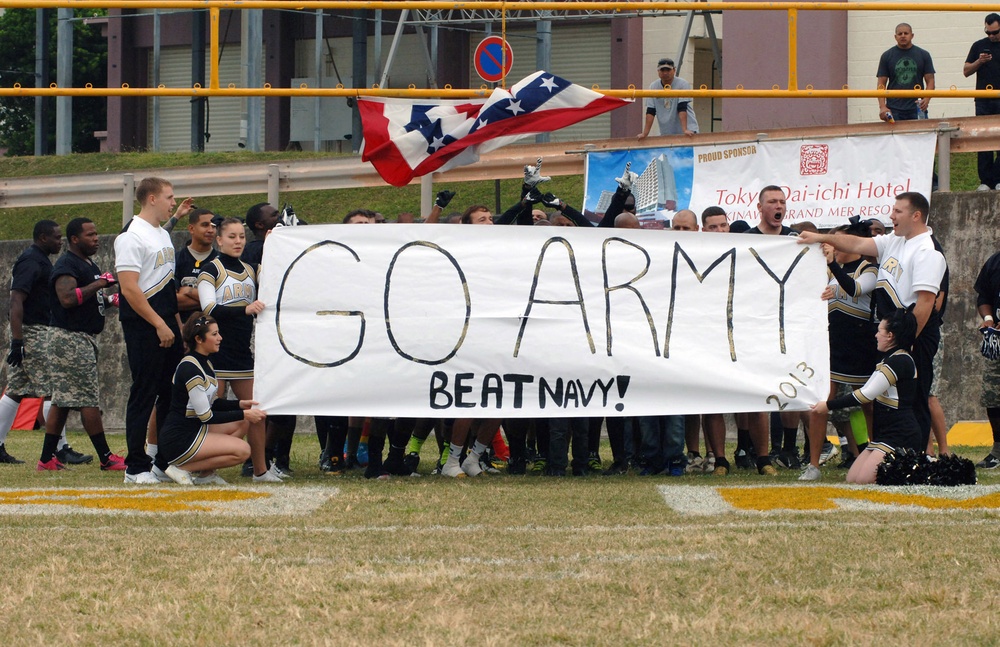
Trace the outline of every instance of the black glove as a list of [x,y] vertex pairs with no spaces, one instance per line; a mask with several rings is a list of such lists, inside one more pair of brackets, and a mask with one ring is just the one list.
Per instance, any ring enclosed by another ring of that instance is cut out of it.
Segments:
[[530,204],[535,204],[543,200],[543,195],[536,187],[532,187],[527,194],[526,193],[523,199],[524,201]]
[[442,209],[446,208],[453,198],[455,197],[456,193],[452,191],[444,190],[438,192],[435,201],[435,206],[436,206]]
[[562,205],[562,201],[557,197],[551,193],[547,193],[542,196],[540,201],[546,206],[558,209],[561,209]]
[[20,366],[22,363],[25,355],[24,348],[24,344],[23,340],[15,339],[11,339],[10,351],[7,357],[7,363],[13,367]]

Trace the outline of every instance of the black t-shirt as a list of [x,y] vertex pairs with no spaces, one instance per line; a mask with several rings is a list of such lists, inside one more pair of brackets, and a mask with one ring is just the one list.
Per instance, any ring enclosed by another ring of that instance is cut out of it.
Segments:
[[263,237],[249,242],[245,246],[240,259],[248,264],[253,268],[257,268],[261,265],[263,252],[264,241]]
[[992,60],[985,63],[976,71],[976,90],[986,90],[988,85],[995,89],[1000,87],[1000,42],[994,43],[987,37],[973,43],[965,63],[972,63],[976,61],[982,52],[989,51],[993,56]]
[[[901,90],[924,89],[924,76],[935,72],[930,54],[925,50],[915,45],[907,49],[902,49],[898,46],[891,48],[881,55],[876,77],[888,77],[887,90]],[[889,110],[915,110],[915,98],[888,98],[886,104]]]
[[82,288],[100,279],[101,270],[89,259],[84,259],[71,252],[66,252],[57,260],[52,269],[50,281],[50,298],[51,314],[50,325],[72,331],[98,334],[103,331],[105,320],[104,315],[103,288],[82,303],[66,309],[59,301],[55,288],[56,280],[63,275],[75,278],[76,288]]
[[977,294],[977,306],[986,305],[990,306],[992,314],[996,319],[1000,319],[1000,251],[991,256],[982,267],[974,285],[974,289]]
[[[186,244],[177,254],[175,260],[175,286],[178,291],[182,287],[193,287],[197,289],[198,278],[205,266],[218,256],[218,252],[212,248],[204,260],[200,261],[192,255],[189,248]],[[180,310],[182,322],[199,308],[193,310]]]
[[37,245],[33,244],[17,258],[12,270],[11,290],[17,290],[26,295],[22,324],[27,325],[48,325],[50,320],[49,279],[53,266],[47,254]]
[[[786,226],[782,225],[780,233],[777,235],[784,236],[798,236],[798,233],[794,230]],[[765,235],[759,228],[759,226],[756,226],[743,233]]]

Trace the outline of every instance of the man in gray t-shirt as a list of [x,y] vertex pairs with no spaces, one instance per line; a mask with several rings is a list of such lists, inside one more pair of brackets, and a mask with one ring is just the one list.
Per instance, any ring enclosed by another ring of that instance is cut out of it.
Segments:
[[[643,131],[637,137],[638,141],[646,138],[649,134],[655,117],[659,125],[660,135],[671,135],[684,134],[690,136],[699,132],[698,124],[693,107],[693,99],[689,97],[646,98],[646,113]],[[659,78],[650,85],[651,90],[671,89],[678,90],[687,90],[692,88],[691,84],[683,78],[677,77],[674,61],[668,58],[663,58],[658,61],[657,69]]]
[[[884,52],[880,59],[877,72],[878,89],[886,88],[890,90],[935,89],[935,70],[929,52],[912,44],[913,34],[911,26],[906,23],[901,23],[895,27],[894,35],[897,45]],[[887,122],[891,119],[895,121],[925,119],[930,97],[914,98],[892,98],[878,97],[880,119]]]

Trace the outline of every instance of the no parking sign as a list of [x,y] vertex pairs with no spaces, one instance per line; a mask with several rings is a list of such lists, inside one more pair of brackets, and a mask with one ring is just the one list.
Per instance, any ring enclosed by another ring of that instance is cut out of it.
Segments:
[[510,45],[502,38],[498,36],[488,36],[480,42],[475,51],[474,58],[475,69],[481,78],[488,82],[498,82],[510,72],[512,66],[513,54]]

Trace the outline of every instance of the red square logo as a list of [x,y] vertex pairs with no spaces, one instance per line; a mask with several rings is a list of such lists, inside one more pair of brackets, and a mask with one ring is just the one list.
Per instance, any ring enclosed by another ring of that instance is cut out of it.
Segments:
[[829,149],[827,145],[821,144],[807,144],[800,147],[800,175],[804,176],[817,175],[825,175],[828,169]]

